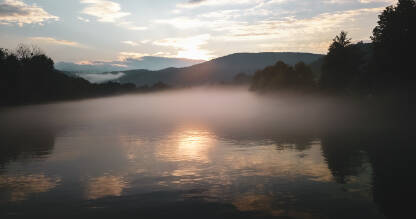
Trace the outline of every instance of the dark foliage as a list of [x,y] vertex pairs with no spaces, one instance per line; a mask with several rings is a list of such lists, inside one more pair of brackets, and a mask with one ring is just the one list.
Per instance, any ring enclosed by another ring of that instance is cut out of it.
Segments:
[[351,44],[346,32],[342,31],[339,36],[337,36],[333,39],[333,43],[330,45],[328,54],[325,57],[323,61],[321,78],[319,82],[320,86],[323,90],[333,94],[349,94],[355,92],[357,87],[361,87],[360,83],[364,73],[364,51],[362,51],[362,43],[355,44]]
[[234,77],[233,84],[241,85],[246,84],[250,84],[252,80],[252,76],[250,75],[246,75],[248,74],[242,72],[238,74]]
[[15,52],[10,52],[5,49],[0,49],[0,67],[1,71],[0,90],[0,105],[10,105],[36,103],[50,101],[99,96],[106,95],[110,95],[135,90],[135,85],[131,84],[122,84],[111,82],[103,84],[92,84],[84,79],[68,76],[54,69],[54,63],[52,59],[43,54],[41,50],[35,47],[28,47],[20,44]]
[[311,91],[315,87],[315,83],[313,73],[312,71],[305,63],[301,62],[297,63],[294,67],[288,65],[281,61],[278,61],[275,65],[267,67],[264,69],[256,72],[253,77],[251,85],[251,89],[255,91],[274,91],[278,90],[291,91],[302,91],[300,92]]
[[371,46],[362,43],[352,44],[344,31],[333,40],[328,53],[324,60],[320,82],[322,89],[332,94],[357,94],[361,96],[388,96],[394,99],[400,98],[408,102],[410,97],[414,95],[415,70],[412,62],[414,58],[411,54],[416,50],[416,5],[415,0],[399,0],[397,5],[387,7],[379,16],[378,26],[374,27]]
[[374,48],[374,59],[371,65],[371,70],[375,79],[373,85],[378,92],[387,91],[401,92],[401,95],[414,91],[415,72],[413,63],[414,59],[412,55],[416,49],[416,5],[415,0],[399,0],[397,5],[388,7],[379,16],[378,25],[374,28],[372,37]]

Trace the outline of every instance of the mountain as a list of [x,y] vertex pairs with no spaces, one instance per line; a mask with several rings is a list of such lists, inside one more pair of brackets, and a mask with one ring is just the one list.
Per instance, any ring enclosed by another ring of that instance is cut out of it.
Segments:
[[204,62],[204,60],[196,60],[180,58],[171,58],[150,56],[146,56],[139,59],[130,58],[120,61],[99,61],[87,62],[83,64],[79,64],[71,62],[59,62],[55,64],[55,68],[62,71],[69,72],[81,73],[85,74],[90,73],[99,73],[117,71],[122,71],[134,69],[146,69],[154,71],[164,69],[170,67],[174,67],[178,68],[185,67],[197,64]]
[[113,81],[124,83],[133,83],[139,86],[155,84],[160,81],[171,85],[182,86],[205,84],[214,83],[229,82],[238,74],[243,72],[247,74],[252,74],[256,71],[264,68],[275,63],[280,60],[288,64],[293,65],[301,61],[309,64],[321,58],[323,55],[307,53],[277,52],[268,52],[264,53],[237,53],[214,59],[213,60],[187,67],[181,68],[169,68],[156,71],[144,70],[131,70],[122,72],[124,75]]

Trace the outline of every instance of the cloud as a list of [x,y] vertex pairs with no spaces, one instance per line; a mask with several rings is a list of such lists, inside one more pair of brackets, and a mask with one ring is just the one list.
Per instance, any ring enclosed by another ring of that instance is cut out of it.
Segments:
[[117,3],[109,1],[103,0],[81,0],[81,4],[82,3],[90,5],[83,9],[82,13],[92,16],[97,17],[99,22],[108,22],[113,23],[117,21],[119,19],[126,16],[130,15],[130,13],[121,11],[121,6]]
[[76,18],[79,20],[87,23],[91,21],[90,20],[86,18],[82,17],[80,17],[80,16]]
[[4,2],[0,4],[0,24],[17,24],[22,27],[25,24],[37,24],[41,25],[47,21],[58,21],[59,17],[50,14],[40,7],[35,4],[31,5],[28,5],[23,2],[19,0],[4,0]]
[[132,41],[122,41],[122,43],[129,45],[134,47],[139,45],[140,44]]
[[147,27],[143,26],[138,26],[133,23],[134,22],[126,21],[120,21],[116,24],[119,26],[130,30],[147,30]]
[[131,30],[143,30],[148,29],[145,27],[137,26],[130,21],[123,20],[125,17],[130,15],[132,13],[122,11],[120,4],[115,2],[104,0],[81,0],[80,2],[88,5],[82,11],[82,13],[91,16],[96,17],[99,22],[112,23],[116,24],[118,26]]
[[177,49],[177,54],[173,56],[179,58],[197,59],[208,60],[213,57],[212,51],[200,48],[207,43],[211,36],[208,34],[199,35],[190,37],[180,38],[168,38],[152,42],[156,45],[161,46],[173,47],[173,48]]
[[[189,1],[181,4],[186,4],[190,7],[216,5],[221,7],[199,9],[197,15],[191,11],[184,12],[179,16],[153,21],[157,23],[170,25],[175,28],[188,31],[200,31],[211,35],[210,46],[218,54],[224,54],[243,51],[251,52],[270,51],[297,51],[321,53],[325,53],[332,38],[342,30],[348,31],[355,40],[368,40],[371,33],[372,27],[376,25],[377,16],[391,0],[317,0],[305,1],[283,0],[262,0],[240,1],[233,4],[233,0],[207,0],[203,1]],[[352,3],[341,7],[335,3],[340,3],[346,2]],[[327,3],[324,9],[316,5]],[[181,8],[184,5],[176,5]]]
[[[254,24],[238,24],[231,27],[227,27],[230,33],[229,40],[261,40],[271,38],[280,38],[284,37],[289,38],[293,38],[293,36],[302,36],[304,39],[319,34],[338,31],[344,28],[357,28],[358,21],[368,17],[368,15],[376,17],[375,15],[384,9],[382,8],[373,8],[369,9],[362,9],[324,13],[310,18],[298,19],[294,17],[287,17],[283,19],[275,20],[268,20],[260,21]],[[226,29],[218,26],[218,30],[224,30]]]
[[178,18],[164,19],[160,19],[153,21],[156,23],[164,24],[168,24],[176,28],[181,29],[185,29],[194,28],[203,27],[210,24],[209,21],[204,21],[204,22],[200,20],[195,18],[181,17],[176,17]]
[[398,0],[326,0],[323,2],[327,3],[336,4],[356,3],[368,4],[371,3],[390,3],[392,4]]
[[177,5],[177,7],[182,8],[192,8],[204,6],[219,6],[217,5],[239,4],[256,3],[260,1],[256,0],[190,0],[185,3],[181,3]]
[[343,11],[338,12],[324,13],[311,18],[297,19],[293,17],[289,17],[281,20],[262,21],[258,23],[250,25],[237,25],[230,29],[228,34],[221,39],[227,41],[255,41],[272,42],[270,43],[262,43],[259,45],[263,50],[278,51],[309,51],[321,53],[326,52],[331,39],[342,30],[354,33],[354,39],[361,40],[369,39],[371,30],[367,31],[363,30],[360,24],[371,23],[376,20],[377,14],[384,8],[373,8],[369,9],[362,9]]
[[81,44],[77,42],[64,40],[60,40],[50,37],[30,37],[29,39],[33,41],[39,42],[41,43],[52,44],[64,46],[76,47],[83,48],[87,46]]
[[120,52],[119,59],[120,61],[124,61],[128,59],[134,59],[139,60],[145,56],[149,56],[149,54],[145,53],[129,52]]

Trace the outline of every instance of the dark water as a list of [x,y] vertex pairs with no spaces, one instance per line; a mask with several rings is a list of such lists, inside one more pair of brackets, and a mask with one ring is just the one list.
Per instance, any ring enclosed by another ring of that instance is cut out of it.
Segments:
[[375,123],[369,126],[366,117],[357,117],[351,104],[320,98],[261,97],[241,89],[195,89],[191,90],[143,95],[127,96],[44,105],[11,108],[0,110],[0,218],[77,218],[82,217],[139,218],[396,218],[411,212],[411,202],[405,200],[414,197],[412,180],[414,159],[412,135],[402,130],[392,129],[385,130]]

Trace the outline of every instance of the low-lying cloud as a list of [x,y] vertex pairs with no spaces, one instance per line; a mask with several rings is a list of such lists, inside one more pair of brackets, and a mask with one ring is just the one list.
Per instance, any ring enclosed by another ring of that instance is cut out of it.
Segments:
[[71,72],[86,73],[98,73],[118,71],[128,70],[135,69],[158,70],[171,67],[177,67],[177,68],[190,66],[196,64],[203,62],[203,60],[195,60],[176,58],[171,58],[152,56],[146,56],[137,58],[125,56],[122,60],[106,61],[81,61],[76,63],[68,62],[59,62],[55,64],[55,68],[59,70]]
[[82,74],[78,74],[76,75],[87,80],[93,83],[101,83],[117,79],[125,75],[124,73],[120,72],[116,73],[100,73]]

